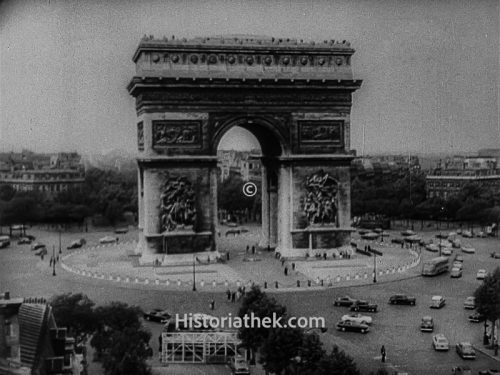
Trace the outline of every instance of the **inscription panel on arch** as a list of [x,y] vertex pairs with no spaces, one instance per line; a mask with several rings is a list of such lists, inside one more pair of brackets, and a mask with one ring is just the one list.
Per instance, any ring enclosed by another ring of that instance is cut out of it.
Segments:
[[298,121],[299,144],[303,146],[324,146],[343,147],[343,132],[344,122],[340,120],[307,120],[305,121]]
[[202,148],[202,125],[201,121],[191,120],[160,120],[152,122],[153,144],[153,149],[162,149],[171,147],[180,148]]

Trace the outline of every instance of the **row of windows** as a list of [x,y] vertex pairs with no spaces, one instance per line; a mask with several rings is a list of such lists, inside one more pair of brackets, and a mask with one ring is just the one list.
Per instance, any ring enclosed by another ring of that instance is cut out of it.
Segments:
[[65,184],[38,185],[13,184],[12,187],[17,191],[30,191],[53,192],[60,192],[67,191],[71,189],[75,189],[80,190],[81,186],[80,185],[72,186]]
[[85,175],[79,172],[73,173],[51,174],[32,174],[26,173],[0,174],[0,179],[12,179],[33,180],[58,180],[62,179],[83,178]]

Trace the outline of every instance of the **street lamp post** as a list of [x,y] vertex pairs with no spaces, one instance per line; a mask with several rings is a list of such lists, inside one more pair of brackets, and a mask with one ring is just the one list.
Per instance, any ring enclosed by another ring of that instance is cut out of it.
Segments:
[[62,252],[61,243],[61,230],[59,227],[59,254],[63,253]]
[[53,259],[52,263],[53,267],[53,274],[51,275],[56,276],[55,265],[56,261],[55,252],[55,245],[53,245]]
[[196,287],[195,270],[195,254],[193,254],[193,285],[192,290],[195,291],[196,291]]
[[376,283],[377,282],[376,273],[377,272],[376,269],[376,253],[374,252],[372,253],[374,257],[374,266],[373,279],[373,283]]

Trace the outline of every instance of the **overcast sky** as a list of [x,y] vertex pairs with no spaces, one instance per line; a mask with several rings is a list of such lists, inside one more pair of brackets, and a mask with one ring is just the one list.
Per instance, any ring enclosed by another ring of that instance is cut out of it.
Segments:
[[[364,81],[361,89],[355,93],[352,111],[352,147],[357,149],[366,153],[389,151],[415,152],[472,152],[485,147],[500,147],[499,104],[499,0],[421,0],[267,1],[206,0],[202,1],[140,1],[17,0],[0,2],[0,151],[24,147],[40,151],[76,150],[85,153],[121,149],[134,150],[136,146],[136,117],[134,101],[125,88],[134,74],[133,54],[142,35],[190,37],[220,34],[253,34],[321,41],[325,39],[348,39],[356,50],[353,60],[354,76]],[[237,139],[228,134],[229,144]]]

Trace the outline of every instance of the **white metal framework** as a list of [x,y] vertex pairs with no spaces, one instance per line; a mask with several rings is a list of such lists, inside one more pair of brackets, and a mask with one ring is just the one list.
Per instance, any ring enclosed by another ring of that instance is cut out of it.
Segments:
[[220,332],[210,331],[203,331],[195,332],[192,331],[188,332],[166,332],[162,333],[162,348],[161,359],[162,363],[225,363],[228,358],[237,354],[237,347],[241,342],[237,337],[237,332],[227,331]]

